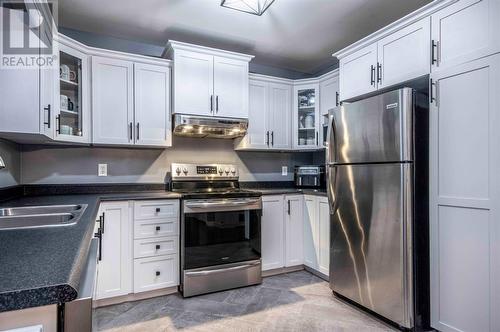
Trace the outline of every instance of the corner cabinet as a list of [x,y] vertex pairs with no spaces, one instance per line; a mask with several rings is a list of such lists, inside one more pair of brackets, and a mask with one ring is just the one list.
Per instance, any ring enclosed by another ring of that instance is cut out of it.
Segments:
[[320,109],[320,114],[324,116],[328,115],[328,111],[338,106],[340,102],[339,85],[339,79],[338,70],[335,70],[326,74],[319,78],[319,82],[320,86],[319,90],[320,92],[320,101],[319,105]]
[[310,84],[298,85],[294,86],[294,91],[293,95],[294,103],[292,117],[293,115],[293,148],[299,150],[306,150],[310,149],[314,150],[322,147],[322,141],[320,138],[320,127],[321,119],[319,105],[319,84],[317,83]]
[[90,126],[91,122],[90,105],[89,56],[84,53],[80,44],[66,38],[60,34],[58,39],[59,59],[59,74],[56,79],[56,83],[54,100],[55,130],[55,140],[59,141],[90,144],[91,139],[91,133]]
[[248,86],[248,63],[254,56],[220,50],[174,41],[170,41],[164,56],[172,59],[174,63],[173,72],[173,113],[177,113],[204,116],[214,116],[234,118],[248,118]]
[[170,90],[170,63],[163,60],[157,60],[146,61],[144,57],[128,57],[110,52],[110,56],[92,56],[92,97],[93,119],[93,143],[101,145],[116,145],[166,147],[171,146]]
[[259,75],[251,74],[249,85],[249,124],[247,134],[245,137],[235,140],[235,150],[289,150],[291,147],[291,124],[292,102],[292,81]]

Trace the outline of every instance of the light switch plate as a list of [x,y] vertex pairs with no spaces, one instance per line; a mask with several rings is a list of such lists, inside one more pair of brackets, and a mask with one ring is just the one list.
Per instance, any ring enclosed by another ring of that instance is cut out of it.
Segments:
[[288,167],[286,166],[282,166],[282,176],[287,176],[288,172]]
[[109,165],[105,164],[98,164],[98,176],[107,176],[107,166]]

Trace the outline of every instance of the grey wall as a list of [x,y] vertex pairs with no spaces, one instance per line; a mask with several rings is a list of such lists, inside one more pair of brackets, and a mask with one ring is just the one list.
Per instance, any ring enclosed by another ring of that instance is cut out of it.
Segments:
[[14,186],[21,183],[21,156],[20,147],[17,145],[0,139],[0,155],[6,164],[6,168],[0,170],[0,188]]
[[[125,52],[157,57],[160,57],[166,45],[156,45],[123,39],[87,32],[61,27],[59,27],[59,31],[67,36],[83,43],[89,46]],[[249,68],[250,72],[260,74],[293,79],[298,79],[311,77],[312,75],[296,71],[259,64],[257,59],[253,59]]]
[[[293,179],[293,166],[312,163],[312,153],[247,152],[234,152],[232,140],[202,139],[174,137],[174,148],[164,150],[119,148],[79,147],[23,146],[22,159],[22,176],[23,184],[96,183],[163,183],[172,162],[211,162],[236,164],[240,168],[240,181],[289,181]],[[108,163],[108,177],[97,177],[97,163]],[[288,166],[288,176],[281,176],[281,166]]]

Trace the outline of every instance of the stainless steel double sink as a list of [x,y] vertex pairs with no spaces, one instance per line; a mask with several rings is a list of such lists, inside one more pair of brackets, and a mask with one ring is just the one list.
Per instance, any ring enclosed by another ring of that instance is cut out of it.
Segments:
[[87,207],[86,203],[81,205],[57,205],[35,206],[4,208],[0,208],[0,230],[11,229],[33,228],[65,226],[76,224]]

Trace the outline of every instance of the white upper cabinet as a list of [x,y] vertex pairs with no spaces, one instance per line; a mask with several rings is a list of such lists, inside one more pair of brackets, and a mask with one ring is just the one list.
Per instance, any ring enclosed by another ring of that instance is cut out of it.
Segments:
[[249,93],[248,88],[248,62],[218,56],[214,56],[214,85],[215,107],[215,115],[225,117],[248,118],[248,97]]
[[135,120],[136,132],[135,139],[137,145],[156,146],[166,146],[171,145],[170,94],[170,67],[136,63],[134,64]]
[[208,116],[215,116],[237,118],[248,118],[248,64],[253,56],[193,45],[174,41],[170,41],[164,56],[172,58],[174,62],[173,85],[174,113]]
[[134,87],[133,80],[133,62],[118,59],[92,56],[92,97],[93,119],[93,143],[100,144],[118,144],[122,145],[133,144],[134,140],[134,114],[133,91]]
[[92,95],[93,127],[93,143],[103,145],[126,145],[160,147],[166,147],[171,146],[170,91],[170,65],[163,60],[156,60],[148,61],[141,57],[112,52],[108,53],[100,52],[104,56],[92,56]]
[[378,89],[383,88],[428,74],[430,70],[430,17],[425,18],[402,29],[378,41],[378,59],[376,75]]
[[495,53],[500,51],[500,1],[496,0],[461,0],[433,14],[431,18],[432,22],[433,60],[432,70],[433,71],[469,61]]
[[320,139],[320,122],[321,124],[319,105],[319,85],[316,80],[316,83],[300,84],[294,85],[294,92],[293,96],[294,100],[293,113],[293,148],[299,150],[315,150],[322,147],[322,139]]
[[340,101],[339,90],[339,79],[337,69],[333,73],[325,75],[325,79],[320,79],[320,101],[319,106],[321,115],[327,115],[329,110],[334,108],[338,106]]
[[377,43],[368,46],[344,58],[340,59],[340,91],[342,100],[348,99],[377,90],[376,79],[377,51]]
[[58,39],[59,61],[59,74],[56,78],[54,99],[55,101],[53,110],[55,115],[55,139],[59,141],[82,143],[90,143],[91,139],[91,118],[90,95],[89,62],[89,57],[84,51],[84,46],[60,34]]
[[235,148],[238,150],[287,150],[291,148],[291,139],[292,89],[291,81],[287,80],[252,74],[249,84],[249,126],[246,136],[235,141]]
[[214,107],[213,93],[214,75],[213,56],[206,54],[183,50],[180,50],[175,52],[173,78],[173,108],[175,113],[189,114],[208,115],[212,114]]

